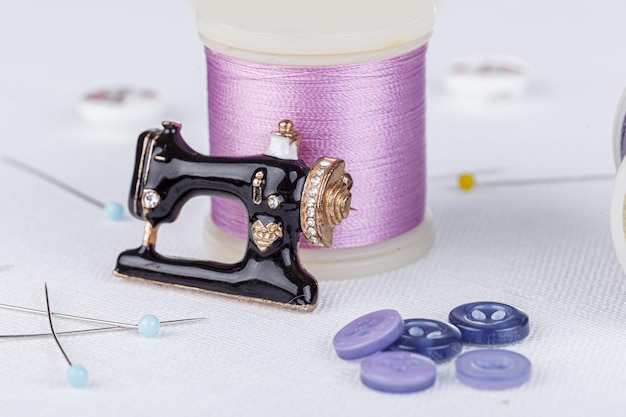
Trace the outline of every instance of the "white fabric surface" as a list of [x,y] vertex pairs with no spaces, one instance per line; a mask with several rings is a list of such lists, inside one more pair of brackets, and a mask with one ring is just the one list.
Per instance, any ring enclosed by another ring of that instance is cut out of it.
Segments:
[[[435,216],[437,240],[429,257],[407,268],[356,280],[321,283],[321,303],[315,312],[306,314],[115,277],[111,274],[118,252],[140,244],[143,224],[129,217],[117,224],[106,220],[98,209],[9,166],[0,163],[0,264],[14,266],[0,271],[0,302],[44,309],[43,282],[48,282],[54,311],[132,322],[149,312],[164,320],[203,316],[205,322],[167,327],[156,339],[144,339],[131,330],[61,338],[70,359],[89,368],[91,382],[85,390],[68,389],[64,379],[66,364],[52,339],[0,340],[0,415],[109,415],[291,415],[308,416],[331,415],[512,415],[621,416],[626,405],[626,329],[626,279],[616,260],[610,239],[608,213],[612,181],[508,187],[486,187],[464,194],[453,187],[453,176],[461,170],[486,170],[479,180],[613,173],[610,134],[614,109],[626,80],[624,1],[586,2],[545,1],[449,0],[440,2],[436,29],[429,51],[429,171],[433,179],[447,174],[450,181],[432,180],[428,203]],[[141,130],[99,130],[80,124],[72,106],[88,88],[124,83],[160,86],[169,92],[170,103],[166,118],[184,122],[183,136],[200,152],[207,152],[204,58],[195,30],[191,4],[160,1],[39,1],[2,3],[0,18],[0,100],[1,152],[22,159],[103,200],[126,201],[134,155],[135,138]],[[330,343],[336,331],[353,318],[376,309],[395,308],[405,317],[424,317],[445,320],[450,309],[461,303],[492,299],[521,306],[531,317],[531,336],[510,348],[527,356],[533,363],[532,379],[522,388],[499,392],[474,391],[455,379],[453,363],[440,365],[436,385],[426,392],[408,395],[382,394],[360,384],[357,364],[336,357]],[[462,107],[438,86],[440,72],[458,56],[479,53],[508,53],[527,59],[534,69],[528,93],[518,101],[482,107]],[[178,222],[164,228],[158,246],[162,252],[203,259],[201,228],[208,200],[201,198],[186,205]],[[0,310],[0,334],[47,331],[46,317]],[[81,326],[64,320],[56,320],[59,331]]]

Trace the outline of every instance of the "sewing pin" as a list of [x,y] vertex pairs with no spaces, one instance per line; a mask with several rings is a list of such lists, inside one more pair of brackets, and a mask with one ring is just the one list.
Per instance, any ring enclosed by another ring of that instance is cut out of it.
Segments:
[[458,188],[464,191],[469,191],[473,189],[479,184],[481,188],[486,187],[515,186],[520,185],[530,185],[551,184],[584,182],[610,180],[614,179],[614,175],[604,174],[581,176],[544,178],[524,179],[512,179],[481,182],[477,184],[476,179],[474,174],[467,172],[463,172],[457,176],[457,182]]
[[[132,324],[112,321],[72,315],[52,312],[50,314],[56,317],[107,325],[111,327],[61,332],[57,334],[71,334],[91,332],[118,329],[137,329],[142,336],[147,337],[153,337],[157,335],[161,325],[173,324],[203,320],[205,318],[195,318],[171,320],[161,322],[153,315],[149,314],[145,315],[139,320],[138,324]],[[0,308],[18,311],[27,312],[38,314],[48,314],[46,311],[23,307],[16,306],[5,304],[0,304]],[[0,335],[0,338],[23,337],[35,337],[49,335],[45,334],[4,335]]]
[[[127,330],[129,327],[112,326],[103,327],[68,331],[56,332],[57,336],[90,333],[94,333],[117,330]],[[50,333],[29,333],[27,334],[20,334],[0,335],[0,339],[23,338],[28,338],[45,337],[50,336]],[[160,325],[177,324],[188,322],[198,321],[205,320],[205,318],[192,318],[188,319],[183,319],[164,321],[160,322]],[[56,313],[51,313],[54,315]]]
[[47,282],[44,287],[45,291],[47,314],[51,331],[55,341],[62,353],[68,363],[69,367],[66,373],[66,379],[69,385],[75,388],[82,388],[86,386],[88,379],[88,372],[82,365],[73,365],[60,343],[55,332],[52,320],[52,316],[50,308]]
[[122,205],[117,202],[104,203],[51,176],[38,169],[23,162],[3,154],[2,159],[5,163],[30,174],[60,188],[89,203],[104,210],[105,214],[108,219],[116,221],[122,219],[124,212]]

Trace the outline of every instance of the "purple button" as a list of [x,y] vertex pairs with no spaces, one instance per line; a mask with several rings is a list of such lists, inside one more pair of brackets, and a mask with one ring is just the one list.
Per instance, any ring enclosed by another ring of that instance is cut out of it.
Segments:
[[401,393],[415,392],[423,390],[433,385],[436,378],[436,365],[432,360],[426,357],[415,353],[396,351],[385,351],[373,355],[363,360],[361,364],[361,380],[367,386],[373,389],[386,392]]
[[481,349],[465,353],[458,357],[456,361],[456,374],[458,379],[465,384],[474,388],[486,390],[501,390],[516,387],[525,383],[530,377],[531,366],[530,362],[525,356],[511,351],[499,349]]
[[333,345],[339,357],[345,359],[355,359],[367,356],[386,348],[394,342],[402,333],[404,326],[403,320],[400,315],[396,310],[388,309],[373,312],[356,319],[345,326],[336,334],[333,340]]

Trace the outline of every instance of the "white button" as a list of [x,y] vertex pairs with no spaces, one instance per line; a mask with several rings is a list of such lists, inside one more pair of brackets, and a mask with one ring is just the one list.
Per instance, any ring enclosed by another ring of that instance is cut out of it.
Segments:
[[108,127],[139,126],[144,127],[159,124],[165,105],[164,93],[151,88],[133,87],[105,87],[88,92],[82,96],[77,108],[79,114],[85,121],[98,125],[111,125]]
[[442,81],[444,85],[449,91],[462,96],[483,99],[493,99],[506,98],[518,95],[526,88],[530,66],[526,61],[520,58],[510,56],[496,55],[474,56],[463,58],[452,64],[444,73]]

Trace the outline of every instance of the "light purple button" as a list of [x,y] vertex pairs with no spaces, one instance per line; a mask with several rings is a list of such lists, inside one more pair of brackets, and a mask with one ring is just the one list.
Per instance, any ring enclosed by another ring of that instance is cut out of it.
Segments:
[[531,363],[525,356],[511,351],[500,349],[481,349],[465,353],[458,357],[456,361],[456,374],[458,379],[465,384],[474,388],[488,390],[501,390],[516,387],[522,385],[529,379],[531,370]]
[[404,393],[420,391],[426,389],[434,384],[436,377],[436,365],[431,359],[425,356],[409,352],[393,351],[385,351],[373,355],[363,360],[361,367],[361,379],[364,384],[369,387],[380,391],[398,393]]
[[346,359],[355,359],[367,356],[371,354],[386,348],[396,341],[401,334],[404,328],[403,320],[400,315],[396,310],[388,309],[373,312],[356,319],[345,326],[336,334],[333,340],[333,345],[339,357]]

